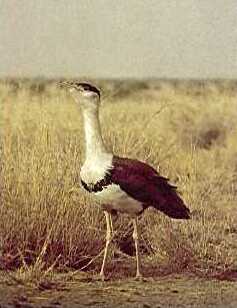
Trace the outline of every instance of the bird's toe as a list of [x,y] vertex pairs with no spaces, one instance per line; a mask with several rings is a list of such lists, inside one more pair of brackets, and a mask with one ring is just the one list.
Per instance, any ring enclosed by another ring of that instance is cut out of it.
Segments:
[[143,282],[147,280],[144,276],[143,278],[143,275],[139,273],[139,275],[138,273],[135,277],[135,281],[138,281]]

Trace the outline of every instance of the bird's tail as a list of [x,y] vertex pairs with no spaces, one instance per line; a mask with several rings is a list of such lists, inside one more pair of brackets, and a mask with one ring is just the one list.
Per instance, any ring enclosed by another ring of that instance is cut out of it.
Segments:
[[172,218],[177,219],[190,219],[191,214],[189,209],[179,195],[176,189],[176,186],[174,186],[168,183],[168,179],[164,178],[163,179],[163,187],[161,195],[158,201],[152,206],[154,207],[158,210],[162,212],[166,215]]
[[171,197],[167,198],[166,202],[163,204],[159,206],[161,207],[156,209],[158,209],[168,216],[175,219],[190,219],[190,211],[188,207],[184,204],[183,200],[179,197],[177,193]]

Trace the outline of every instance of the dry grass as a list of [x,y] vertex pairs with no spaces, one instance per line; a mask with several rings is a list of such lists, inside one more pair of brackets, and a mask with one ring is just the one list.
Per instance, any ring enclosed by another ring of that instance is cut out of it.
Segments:
[[[146,271],[157,268],[164,272],[193,271],[204,274],[220,272],[237,267],[236,187],[237,179],[237,107],[237,87],[235,82],[185,82],[152,81],[132,84],[134,91],[129,90],[125,83],[101,82],[104,89],[104,102],[101,108],[101,117],[104,137],[108,147],[118,154],[138,158],[151,164],[178,186],[193,215],[191,221],[174,221],[153,210],[147,210],[140,223],[143,238],[142,247]],[[100,257],[96,258],[103,248],[105,237],[105,223],[103,215],[95,203],[79,186],[79,172],[83,156],[83,138],[80,112],[66,92],[58,89],[55,82],[45,83],[2,81],[0,85],[1,112],[0,121],[1,134],[0,149],[1,153],[0,170],[1,174],[0,241],[0,260],[2,269],[18,269],[18,273],[25,278],[34,274],[36,279],[40,279],[42,271],[46,275],[55,269],[62,270],[80,269],[95,258],[88,268],[98,271],[101,261]],[[120,261],[128,257],[129,265],[134,271],[135,261],[129,258],[134,253],[130,226],[126,217],[119,217],[115,222],[116,231],[114,246],[113,272],[122,268]]]

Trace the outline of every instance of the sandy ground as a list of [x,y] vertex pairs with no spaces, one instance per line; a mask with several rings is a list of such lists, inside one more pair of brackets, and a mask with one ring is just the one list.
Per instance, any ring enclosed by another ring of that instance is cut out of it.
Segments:
[[237,282],[232,282],[200,279],[186,276],[169,276],[148,280],[144,282],[140,282],[129,279],[103,282],[84,279],[80,277],[73,279],[73,281],[49,287],[42,285],[37,288],[10,283],[0,282],[0,307],[40,307],[44,308],[55,307],[145,307],[143,308],[155,307],[237,307]]

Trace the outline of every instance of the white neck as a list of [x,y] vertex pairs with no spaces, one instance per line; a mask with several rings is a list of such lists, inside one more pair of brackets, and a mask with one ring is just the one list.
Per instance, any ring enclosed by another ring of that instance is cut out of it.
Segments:
[[94,108],[96,109],[84,109],[83,111],[84,125],[85,132],[86,150],[86,159],[92,159],[100,155],[100,154],[107,153],[102,137],[100,124],[99,119],[99,115],[98,108]]

